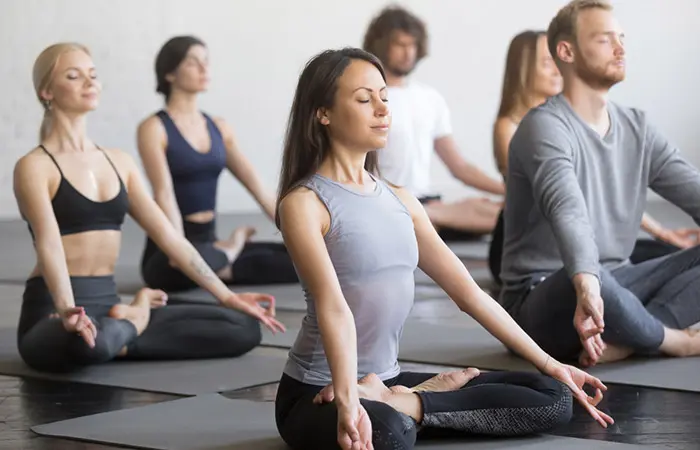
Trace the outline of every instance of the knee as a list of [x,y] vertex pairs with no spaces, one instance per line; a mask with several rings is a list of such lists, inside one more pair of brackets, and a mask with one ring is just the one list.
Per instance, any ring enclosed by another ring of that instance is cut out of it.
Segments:
[[550,377],[543,376],[544,391],[548,396],[550,400],[543,405],[533,408],[529,408],[526,414],[529,418],[533,426],[532,432],[544,432],[550,430],[567,423],[571,420],[573,413],[573,396],[569,388],[564,384]]
[[222,311],[225,319],[223,322],[221,339],[225,342],[229,342],[229,348],[234,349],[236,354],[242,354],[248,352],[261,344],[262,338],[262,333],[260,323],[257,319],[241,312],[224,309]]
[[409,450],[414,448],[417,432],[417,427],[415,421],[410,417],[397,411],[388,404],[361,399],[361,403],[367,412],[370,418],[372,426],[372,442],[375,450]]
[[65,373],[74,371],[86,366],[107,362],[115,357],[120,349],[113,349],[107,337],[98,332],[94,347],[90,347],[82,337],[65,332],[65,339],[58,339],[54,342],[36,342],[36,340],[27,340],[21,341],[18,350],[23,361],[31,368],[38,371],[56,373]]

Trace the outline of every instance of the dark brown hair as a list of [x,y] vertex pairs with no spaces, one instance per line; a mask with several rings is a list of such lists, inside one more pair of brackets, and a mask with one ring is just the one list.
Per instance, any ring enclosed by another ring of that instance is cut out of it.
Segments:
[[[308,61],[300,75],[290,112],[285,137],[276,208],[287,194],[297,187],[298,183],[316,172],[330,150],[330,139],[326,126],[322,125],[317,116],[318,109],[333,107],[339,79],[353,60],[361,60],[371,63],[380,71],[382,78],[386,80],[384,69],[378,58],[362,49],[348,47],[337,50],[327,50],[318,54]],[[365,161],[365,169],[372,174],[378,175],[376,152],[369,152]],[[280,227],[278,214],[276,214],[276,225]]]
[[191,36],[176,36],[167,41],[160,50],[155,61],[155,70],[157,82],[156,91],[164,95],[166,100],[170,99],[171,87],[170,82],[166,80],[166,76],[175,71],[186,57],[189,50],[192,46],[198,45],[206,47],[205,43],[197,37]]
[[507,54],[502,88],[501,101],[497,117],[508,117],[519,107],[523,109],[530,109],[532,100],[532,92],[537,62],[537,44],[540,37],[545,36],[547,32],[527,30],[516,35],[511,42]]
[[386,64],[387,53],[392,35],[394,31],[402,31],[412,36],[416,41],[417,47],[416,64],[425,57],[427,56],[427,51],[428,37],[426,27],[423,21],[407,10],[399,6],[389,6],[382,10],[371,22],[364,37],[363,49],[377,56],[380,60]]

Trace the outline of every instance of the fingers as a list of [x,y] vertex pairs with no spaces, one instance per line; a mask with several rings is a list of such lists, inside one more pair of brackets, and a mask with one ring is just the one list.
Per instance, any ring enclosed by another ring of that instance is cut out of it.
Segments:
[[581,323],[576,323],[575,326],[579,335],[582,340],[588,339],[594,336],[601,334],[605,329],[600,327],[589,323],[585,323],[588,321],[584,321]]
[[586,377],[585,382],[590,385],[602,391],[607,391],[607,386],[599,379],[587,373],[586,372]]
[[608,415],[600,411],[595,407],[602,399],[602,392],[598,391],[595,398],[590,397],[581,389],[576,386],[569,385],[576,398],[579,402],[588,412],[590,416],[606,429],[609,423],[610,425],[614,423],[613,419]]
[[594,342],[590,339],[585,339],[587,340],[582,341],[583,346],[589,356],[590,364],[592,365],[596,364],[599,358],[599,355],[596,350],[594,346]]
[[591,308],[591,315],[596,325],[600,330],[601,334],[603,332],[604,328],[604,324],[603,315],[602,311],[601,311],[596,308]]
[[259,318],[267,328],[275,334],[278,332],[282,332],[282,333],[286,332],[286,327],[282,323],[275,319],[263,315]]
[[90,319],[82,312],[80,317],[76,325],[76,330],[81,337],[82,337],[91,348],[94,348],[95,344],[96,334],[96,329],[94,325]]
[[588,396],[580,389],[576,395],[575,395],[580,404],[585,408],[591,417],[595,420],[602,426],[607,429],[607,423],[600,414],[598,410],[588,402]]
[[267,295],[265,296],[269,298],[268,302],[269,302],[268,312],[271,316],[275,316],[275,310],[276,312],[275,305],[275,297],[271,295]]

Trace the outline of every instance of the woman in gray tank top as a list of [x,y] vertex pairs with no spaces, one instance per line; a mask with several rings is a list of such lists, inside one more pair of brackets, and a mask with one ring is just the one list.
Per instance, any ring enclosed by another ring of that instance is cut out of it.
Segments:
[[[376,57],[356,48],[323,52],[309,61],[299,79],[286,136],[276,217],[306,294],[308,310],[282,376],[276,400],[276,421],[281,436],[293,449],[412,449],[421,429],[444,428],[463,433],[515,435],[546,431],[570,419],[575,397],[603,427],[613,420],[595,407],[606,387],[597,379],[576,368],[559,363],[537,346],[496,302],[477,286],[459,259],[443,244],[417,199],[402,189],[387,185],[376,173],[377,150],[385,146],[390,122],[385,73]],[[402,372],[397,361],[400,332],[414,302],[414,271],[418,266],[440,285],[453,300],[509,348],[533,363],[543,374],[511,372],[480,373],[475,368],[438,375]],[[597,389],[595,398],[588,397],[581,387],[587,382]]]

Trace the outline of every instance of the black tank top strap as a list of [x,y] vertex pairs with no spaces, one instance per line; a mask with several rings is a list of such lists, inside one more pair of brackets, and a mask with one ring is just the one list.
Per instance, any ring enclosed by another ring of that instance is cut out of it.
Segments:
[[59,171],[60,174],[63,179],[64,175],[59,164],[57,162],[54,156],[47,150],[43,144],[39,144],[39,147],[48,155],[55,165]]
[[111,159],[108,155],[106,151],[99,146],[100,145],[95,144],[98,149],[103,153],[109,163],[112,167],[121,183],[123,184],[123,181],[119,173],[119,172]]

